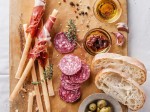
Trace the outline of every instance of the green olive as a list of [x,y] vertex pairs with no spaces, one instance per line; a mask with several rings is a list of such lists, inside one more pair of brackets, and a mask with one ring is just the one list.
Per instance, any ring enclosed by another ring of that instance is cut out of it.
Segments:
[[97,107],[101,108],[100,109],[106,106],[107,106],[107,102],[104,100],[99,100],[97,103]]
[[95,111],[97,107],[95,103],[91,103],[89,106],[89,108],[91,111]]
[[104,107],[98,112],[112,112],[112,111],[111,107]]

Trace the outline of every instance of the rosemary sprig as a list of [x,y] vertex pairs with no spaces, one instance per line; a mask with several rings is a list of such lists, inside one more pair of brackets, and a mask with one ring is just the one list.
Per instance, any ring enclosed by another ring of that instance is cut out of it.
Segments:
[[67,37],[70,42],[76,42],[77,40],[77,29],[75,23],[74,25],[74,20],[70,19],[68,23],[68,31],[65,33]]
[[36,82],[32,82],[33,85],[37,85],[42,83],[43,82],[48,79],[49,80],[51,80],[53,75],[53,64],[50,64],[50,66],[46,68],[44,72],[43,71],[44,79],[41,80]]

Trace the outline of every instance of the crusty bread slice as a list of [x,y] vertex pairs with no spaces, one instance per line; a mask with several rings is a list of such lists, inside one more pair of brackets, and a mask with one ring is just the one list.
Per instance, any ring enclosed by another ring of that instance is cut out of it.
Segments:
[[144,65],[139,61],[137,59],[126,56],[118,55],[120,54],[108,53],[100,53],[102,54],[97,54],[94,58],[92,62],[91,67],[92,72],[96,74],[100,71],[105,68],[110,68],[115,69],[126,74],[127,76],[132,78],[134,80],[141,85],[142,84],[146,81],[146,69]]
[[141,109],[139,108],[143,107],[145,101],[145,97],[144,93],[140,88],[138,83],[137,83],[132,79],[127,77],[122,73],[116,70],[112,69],[105,69],[98,73],[95,79],[95,83],[97,87],[97,88],[102,90],[107,94],[111,96],[123,104],[128,106],[130,109],[135,111]]

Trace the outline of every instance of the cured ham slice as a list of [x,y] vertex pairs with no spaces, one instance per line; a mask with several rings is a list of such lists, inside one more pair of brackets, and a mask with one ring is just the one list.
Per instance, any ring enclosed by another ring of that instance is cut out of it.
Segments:
[[44,0],[35,0],[35,7],[33,9],[32,15],[31,16],[30,23],[26,31],[28,33],[30,33],[31,37],[34,37],[36,33],[40,22],[45,10],[45,4],[46,4]]

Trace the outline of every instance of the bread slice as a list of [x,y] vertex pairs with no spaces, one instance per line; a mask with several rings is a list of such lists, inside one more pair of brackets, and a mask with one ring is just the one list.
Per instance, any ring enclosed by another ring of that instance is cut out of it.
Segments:
[[116,71],[118,70],[109,69],[105,69],[98,73],[95,79],[95,83],[97,87],[97,88],[102,90],[107,94],[111,96],[123,104],[128,106],[131,110],[136,111],[143,107],[145,101],[145,97],[144,93],[140,88],[138,83],[136,83],[133,79],[126,77],[123,73]]
[[126,56],[118,55],[120,54],[108,53],[100,53],[102,54],[97,54],[94,58],[92,62],[91,67],[92,72],[96,74],[100,71],[105,68],[110,68],[115,69],[126,74],[127,76],[132,78],[134,80],[141,85],[142,84],[146,81],[146,69],[144,65],[139,61],[137,59]]

